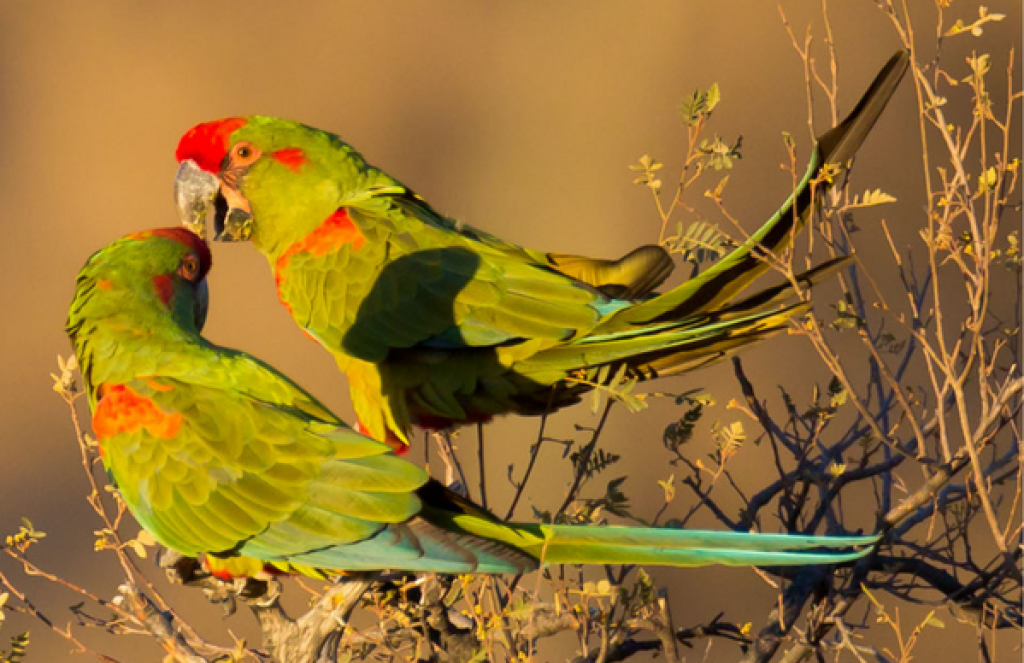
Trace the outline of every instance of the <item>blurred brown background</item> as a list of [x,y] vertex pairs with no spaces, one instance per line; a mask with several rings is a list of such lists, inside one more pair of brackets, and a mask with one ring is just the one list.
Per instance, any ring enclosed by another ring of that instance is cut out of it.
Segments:
[[[752,229],[778,207],[790,185],[780,133],[787,129],[800,141],[802,161],[809,151],[802,69],[773,3],[745,0],[706,2],[390,2],[20,2],[0,1],[0,242],[2,333],[0,533],[14,532],[23,514],[50,536],[33,551],[38,562],[103,595],[113,594],[117,575],[112,558],[91,553],[96,521],[83,500],[86,489],[64,404],[49,390],[56,354],[70,351],[62,329],[75,275],[91,252],[126,232],[177,223],[172,201],[173,153],[179,135],[200,120],[257,113],[288,117],[337,132],[369,158],[451,215],[531,247],[609,256],[657,239],[658,221],[647,190],[633,185],[629,165],[645,152],[664,162],[667,182],[677,174],[686,143],[677,108],[685,95],[718,81],[724,98],[709,128],[729,140],[743,133],[743,152],[726,191],[730,211]],[[326,355],[302,337],[276,301],[265,262],[249,246],[215,246],[209,338],[252,352],[288,373],[350,418],[344,381]],[[910,243],[921,220],[919,148],[912,88],[907,80],[861,153],[853,189],[882,188],[900,198],[899,204],[858,214],[863,233],[876,233],[879,217],[909,228],[899,241]],[[671,589],[677,624],[695,624],[725,610],[728,619],[763,625],[775,594],[748,569],[659,572]],[[651,515],[662,497],[655,482],[670,475],[660,433],[678,411],[658,403],[639,417],[616,411],[605,440],[626,457],[609,476],[630,475],[626,487],[638,514]],[[844,113],[899,43],[873,2],[848,0],[832,8]],[[806,397],[811,387],[801,357],[811,352],[799,339],[779,337],[745,355],[750,376],[773,398],[777,381]],[[1004,71],[1008,47],[1020,44],[1020,4],[1007,0],[988,4],[1010,15],[977,41],[966,35],[950,43],[946,63],[967,73],[962,56],[972,48],[993,52],[995,69]],[[508,463],[523,462],[537,422],[508,420],[489,430],[490,484],[502,484]],[[973,631],[948,619],[946,634],[927,638],[919,660],[974,660]],[[69,646],[35,623],[15,617],[0,632],[0,647],[19,629],[32,628],[31,661],[65,661]],[[720,405],[710,418],[737,418],[723,409],[734,390],[728,364],[659,387],[673,392],[702,385],[717,395]],[[128,661],[159,661],[161,654],[149,639],[109,640],[80,630],[85,640]],[[74,601],[0,563],[0,569],[41,598],[40,606],[60,625]],[[193,624],[223,642],[223,628],[252,637],[255,632],[248,614],[221,623],[216,610],[197,602]],[[812,22],[822,62],[819,4],[789,1],[784,8],[798,35]],[[569,476],[563,461],[531,494],[533,505],[551,507]],[[751,446],[736,468],[754,482],[770,451]],[[556,417],[553,432],[567,435],[590,415],[584,407]],[[716,642],[708,660],[735,660],[738,650]],[[947,11],[972,21],[976,5],[960,1]],[[699,195],[718,180],[714,174],[691,192],[690,203],[706,206]],[[924,35],[930,34],[932,2],[919,4]],[[998,651],[1001,661],[1020,657],[1007,645]],[[1002,94],[1002,75],[993,77],[996,97]],[[680,489],[679,510],[691,499]],[[890,647],[892,634],[877,633]]]

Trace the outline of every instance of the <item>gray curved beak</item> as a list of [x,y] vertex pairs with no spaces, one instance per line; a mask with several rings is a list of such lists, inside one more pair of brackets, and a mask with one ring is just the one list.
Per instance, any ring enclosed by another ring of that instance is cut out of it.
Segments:
[[175,180],[175,195],[181,223],[201,237],[206,239],[206,217],[220,189],[220,182],[215,176],[204,171],[192,160],[185,160],[180,165]]
[[212,206],[213,213],[214,240],[225,241],[244,241],[250,239],[252,232],[252,217],[248,203],[237,190],[223,186],[217,177],[203,170],[193,160],[184,160],[179,168],[175,181],[175,195],[182,224],[200,236],[206,239],[206,218]]

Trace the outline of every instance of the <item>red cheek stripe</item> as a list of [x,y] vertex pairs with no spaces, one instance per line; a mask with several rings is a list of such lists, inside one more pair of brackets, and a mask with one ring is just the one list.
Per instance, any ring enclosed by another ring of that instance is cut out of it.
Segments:
[[173,295],[173,285],[170,277],[165,274],[153,276],[152,281],[155,287],[158,296],[165,306],[170,306],[170,301]]
[[302,166],[308,161],[302,149],[298,148],[286,148],[273,153],[272,156],[279,162],[295,172],[299,172]]

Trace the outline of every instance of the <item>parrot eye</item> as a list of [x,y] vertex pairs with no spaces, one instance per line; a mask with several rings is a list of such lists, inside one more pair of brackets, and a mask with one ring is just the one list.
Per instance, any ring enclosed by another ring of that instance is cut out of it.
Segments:
[[254,162],[259,158],[260,154],[259,150],[254,146],[246,142],[236,144],[232,151],[234,157],[232,160],[234,166],[247,166]]
[[182,277],[189,281],[193,281],[198,276],[200,269],[199,259],[194,254],[188,254],[183,258],[180,266],[178,272]]

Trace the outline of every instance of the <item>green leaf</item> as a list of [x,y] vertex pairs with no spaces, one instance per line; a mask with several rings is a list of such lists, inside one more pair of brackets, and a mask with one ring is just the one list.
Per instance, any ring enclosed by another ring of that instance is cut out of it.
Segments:
[[737,450],[747,438],[743,424],[739,420],[725,425],[717,423],[712,428],[712,435],[720,451],[724,452],[731,452]]
[[693,92],[693,94],[683,100],[680,110],[684,123],[688,126],[694,126],[698,124],[702,117],[704,112],[705,104],[704,96],[699,89]]
[[742,143],[742,136],[738,137],[735,143],[732,145],[727,144],[716,134],[711,142],[706,139],[702,140],[697,151],[708,156],[707,164],[717,170],[730,169],[734,160],[743,158],[740,151]]
[[838,331],[856,329],[864,326],[865,322],[844,300],[840,300],[834,307],[837,313],[837,318],[829,324]]
[[709,115],[721,101],[721,97],[719,87],[716,81],[708,90],[705,99],[706,111]]
[[688,225],[668,248],[669,253],[679,253],[684,261],[699,264],[716,260],[725,254],[727,237],[720,231],[717,225],[706,221],[697,221]]
[[713,83],[706,93],[698,89],[682,101],[680,111],[686,126],[696,126],[708,118],[721,101],[721,93],[717,83]]

